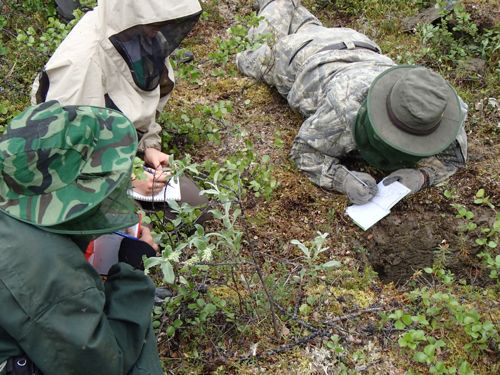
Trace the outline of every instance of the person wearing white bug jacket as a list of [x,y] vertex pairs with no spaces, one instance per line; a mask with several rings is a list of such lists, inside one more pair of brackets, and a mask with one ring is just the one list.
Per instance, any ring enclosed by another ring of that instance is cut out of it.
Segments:
[[[133,122],[139,137],[138,153],[143,154],[145,163],[156,169],[158,173],[148,177],[148,181],[134,181],[134,188],[145,195],[158,192],[163,186],[166,176],[160,170],[168,164],[168,155],[161,151],[161,127],[156,121],[156,113],[162,111],[174,85],[174,75],[168,57],[186,36],[197,22],[202,10],[198,0],[177,1],[173,0],[99,0],[97,7],[85,14],[56,50],[34,82],[32,93],[32,103],[36,104],[54,99],[65,105],[87,105],[102,106],[119,110]],[[197,190],[189,179],[185,179],[184,185],[189,185],[190,190]]]

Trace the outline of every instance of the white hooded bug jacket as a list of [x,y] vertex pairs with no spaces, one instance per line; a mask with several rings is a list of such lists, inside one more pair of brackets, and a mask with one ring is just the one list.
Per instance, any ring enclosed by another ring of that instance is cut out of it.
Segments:
[[151,147],[161,149],[160,126],[155,122],[156,112],[162,110],[174,86],[174,75],[168,57],[194,26],[201,13],[201,6],[197,0],[100,0],[96,8],[84,15],[74,28],[57,49],[33,83],[32,98],[33,104],[49,100],[57,100],[64,105],[92,105],[118,109],[134,123],[140,139],[139,151]]

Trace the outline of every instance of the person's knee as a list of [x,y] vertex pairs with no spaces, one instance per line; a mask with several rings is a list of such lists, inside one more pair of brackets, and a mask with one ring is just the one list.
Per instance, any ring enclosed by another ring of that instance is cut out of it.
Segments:
[[208,198],[205,196],[200,194],[201,190],[195,183],[193,180],[185,176],[180,177],[181,201],[185,202],[193,206],[206,206],[208,203]]
[[200,194],[201,190],[190,177],[182,176],[180,179],[181,197],[181,201],[190,204],[191,206],[199,208],[201,211],[200,215],[196,221],[197,224],[201,224],[207,220],[211,219],[212,215],[208,212],[209,206],[209,199],[204,195]]

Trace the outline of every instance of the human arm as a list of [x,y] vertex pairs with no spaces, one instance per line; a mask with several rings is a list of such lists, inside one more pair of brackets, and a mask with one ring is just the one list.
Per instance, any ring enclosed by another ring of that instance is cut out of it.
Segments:
[[[125,229],[125,232],[129,237],[124,236],[121,242],[120,247],[120,253],[124,247],[131,250],[123,250],[126,252],[134,252],[138,254],[140,260],[144,254],[148,257],[155,256],[159,249],[158,244],[154,241],[151,230],[145,225],[141,225],[139,234],[136,233],[136,227],[132,227]],[[142,265],[137,266],[138,262],[129,262],[125,259],[122,260],[119,254],[119,260],[127,263],[137,268],[143,268]],[[138,235],[138,238],[134,236]],[[141,241],[136,241],[138,239]],[[137,248],[138,250],[134,249]]]
[[35,79],[32,89],[32,104],[53,100],[57,100],[64,105],[87,105],[104,106],[105,102],[104,95],[106,94],[103,83],[104,79],[102,64],[99,63],[94,42],[100,37],[96,32],[97,15],[96,11],[88,11],[79,21],[59,45],[43,68],[46,76],[41,73]]
[[159,150],[155,148],[146,148],[144,152],[144,162],[156,170],[161,172],[161,168],[168,166],[169,162],[169,155],[164,153]]
[[377,191],[376,181],[369,174],[349,170],[341,164],[339,158],[352,151],[355,147],[350,131],[349,120],[354,118],[359,106],[358,98],[350,98],[346,96],[345,100],[339,103],[339,95],[335,96],[331,93],[331,98],[324,98],[316,111],[304,121],[293,143],[290,156],[300,170],[306,174],[312,182],[323,188],[346,194],[352,203],[360,204],[365,203],[373,197]]
[[120,245],[118,256],[119,261],[129,264],[138,269],[144,270],[143,258],[153,257],[157,255],[158,245],[154,241],[148,228],[143,227],[143,232],[139,241],[135,239],[127,238],[123,238]]
[[138,151],[145,152],[149,149],[155,149],[159,151],[161,150],[161,136],[160,136],[162,128],[156,121],[156,116],[162,112],[175,86],[175,81],[174,72],[168,57],[165,60],[165,67],[160,78],[159,87],[157,88],[158,92],[155,97],[155,110],[150,113],[146,122],[145,123],[145,128],[141,127],[141,131],[139,131],[139,140]]
[[165,68],[162,73],[159,84],[160,88],[160,98],[156,110],[159,114],[162,112],[166,103],[170,97],[173,90],[175,86],[175,78],[174,71],[169,60],[168,56],[165,60]]
[[95,61],[90,51],[81,51],[84,56],[74,55],[68,52],[68,43],[63,42],[35,79],[32,87],[31,98],[32,105],[51,100],[56,100],[65,105],[81,105],[106,106],[106,102],[105,97],[106,93],[103,82],[104,78],[102,68],[99,63]]
[[368,202],[377,192],[377,187],[375,179],[367,173],[348,170],[346,167],[340,164],[338,158],[333,158],[321,153],[307,145],[295,141],[290,154],[292,159],[300,170],[305,173],[310,180],[317,185],[328,190],[332,190],[346,194],[351,202],[355,204],[362,204]]
[[[40,231],[34,227],[16,221],[0,214],[0,235],[8,246],[1,247],[0,258],[0,326],[6,331],[13,347],[17,347],[28,355],[44,374],[103,375],[126,375],[141,355],[150,327],[154,288],[150,279],[141,272],[121,262],[112,268],[109,279],[104,286],[95,270],[85,259],[79,247],[67,237]],[[1,336],[2,344],[6,343],[6,336]],[[161,369],[154,374],[162,374]]]
[[[55,374],[73,374],[116,375],[127,374],[137,361],[145,344],[144,341],[150,329],[150,315],[152,307],[154,289],[151,281],[141,272],[124,263],[120,263],[112,267],[104,291],[93,288],[82,289],[79,293],[69,295],[53,304],[48,304],[39,315],[35,315],[24,322],[12,322],[11,327],[20,327],[19,337],[15,332],[10,332],[27,355],[46,375]],[[17,310],[16,301],[12,298],[5,307],[11,307],[11,314]],[[45,295],[34,295],[34,304]]]
[[[146,163],[156,169],[168,165],[169,156],[161,151],[160,147],[161,143],[161,139],[160,135],[161,127],[152,117],[151,124],[146,133],[142,135],[139,145],[139,150],[144,151],[144,159]],[[165,65],[165,69],[160,80],[160,96],[156,110],[157,113],[161,112],[175,85],[173,70],[167,57]]]

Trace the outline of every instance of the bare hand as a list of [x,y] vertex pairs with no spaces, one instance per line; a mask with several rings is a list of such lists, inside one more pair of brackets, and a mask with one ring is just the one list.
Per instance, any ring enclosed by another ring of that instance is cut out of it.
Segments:
[[141,232],[141,234],[139,238],[140,240],[145,242],[148,244],[158,253],[159,248],[157,244],[154,241],[149,228],[144,226],[143,225]]
[[169,155],[166,154],[154,148],[146,148],[144,152],[144,160],[146,164],[151,166],[155,169],[161,169],[162,166],[168,166],[169,160]]
[[143,175],[145,177],[142,179],[136,179],[132,181],[133,190],[143,195],[153,195],[161,191],[165,185],[170,174],[166,173],[161,170],[159,170],[154,173],[145,172]]

